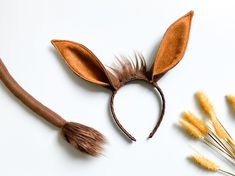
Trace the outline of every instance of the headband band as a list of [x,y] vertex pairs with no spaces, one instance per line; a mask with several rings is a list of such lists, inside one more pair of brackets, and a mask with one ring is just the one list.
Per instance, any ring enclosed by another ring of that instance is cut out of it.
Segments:
[[153,85],[158,91],[162,99],[162,108],[159,119],[155,127],[149,136],[150,139],[154,134],[158,128],[163,118],[165,107],[165,99],[163,94],[161,90],[157,85],[157,81],[167,72],[179,63],[183,56],[185,52],[187,45],[190,31],[192,16],[193,18],[193,10],[188,13],[180,18],[171,25],[170,26],[165,33],[155,57],[151,69],[149,70],[146,69],[146,65],[143,56],[136,54],[134,61],[130,59],[125,58],[121,60],[117,59],[118,63],[117,65],[108,69],[104,66],[98,58],[87,48],[84,45],[70,41],[64,40],[52,40],[52,43],[57,50],[65,61],[75,74],[84,79],[90,82],[107,88],[112,91],[112,95],[110,103],[111,110],[113,117],[115,121],[119,127],[132,141],[136,139],[128,133],[122,126],[118,120],[115,114],[113,106],[113,101],[115,94],[118,90],[121,87],[132,80],[145,80]]
[[[163,118],[165,111],[165,98],[163,93],[161,89],[156,83],[152,83],[147,80],[144,79],[144,80],[145,81],[154,87],[160,96],[161,98],[161,109],[158,120],[155,126],[149,135],[148,138],[152,138],[160,125],[163,119]],[[110,101],[110,108],[113,119],[120,129],[130,140],[135,141],[136,141],[135,137],[132,136],[122,125],[119,121],[116,115],[114,108],[114,99],[117,92],[118,91],[113,91]],[[143,79],[134,79],[137,80],[143,80]]]
[[115,96],[119,89],[127,84],[132,81],[138,80],[140,81],[144,81],[154,87],[160,96],[161,100],[161,109],[158,120],[155,126],[149,135],[148,138],[150,138],[154,135],[161,123],[164,115],[165,109],[165,98],[163,93],[161,89],[158,85],[158,84],[150,80],[148,77],[146,69],[146,63],[144,57],[140,54],[136,53],[134,59],[132,59],[124,57],[121,59],[116,58],[117,60],[116,64],[112,67],[110,68],[118,79],[120,83],[120,85],[117,89],[112,91],[112,93],[110,101],[110,109],[113,119],[122,132],[132,141],[136,141],[136,140],[121,124],[116,115],[114,108],[114,100]]

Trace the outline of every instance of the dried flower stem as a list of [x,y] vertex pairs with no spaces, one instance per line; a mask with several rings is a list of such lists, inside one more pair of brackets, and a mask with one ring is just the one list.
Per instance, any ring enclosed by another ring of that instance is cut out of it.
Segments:
[[227,171],[219,169],[218,171],[227,175],[234,176],[235,176],[235,174],[233,174]]
[[222,156],[233,164],[235,164],[235,162],[234,158],[230,157],[232,156],[220,147],[216,145],[211,141],[205,138],[205,140],[203,140],[204,143],[211,148],[216,152]]
[[203,141],[203,142],[209,146],[210,147],[214,148],[220,152],[222,152],[224,154],[229,155],[229,153],[225,150],[224,149],[220,144],[221,143],[216,142],[218,141],[214,142],[214,140],[211,140],[205,137]]
[[226,144],[227,143],[225,143],[212,131],[210,131],[209,136],[212,140],[213,141],[219,146],[226,152],[227,152],[230,157],[233,157],[232,154],[231,150],[230,150]]

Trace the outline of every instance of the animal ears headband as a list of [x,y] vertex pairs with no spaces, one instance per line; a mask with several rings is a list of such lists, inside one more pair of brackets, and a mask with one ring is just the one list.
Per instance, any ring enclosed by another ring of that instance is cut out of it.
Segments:
[[52,40],[52,43],[57,50],[61,55],[67,64],[73,71],[77,75],[85,80],[93,83],[107,88],[112,91],[112,95],[110,101],[110,106],[111,112],[115,122],[127,137],[134,141],[136,140],[121,124],[117,118],[114,109],[113,104],[114,98],[118,90],[123,86],[131,81],[136,80],[142,80],[152,85],[159,93],[161,97],[162,103],[162,109],[157,123],[148,138],[151,138],[157,130],[163,118],[164,113],[165,109],[165,100],[164,95],[160,88],[157,84],[157,82],[164,74],[175,66],[182,58],[185,52],[188,41],[190,31],[191,21],[193,15],[193,11],[191,11],[176,21],[167,29],[161,42],[157,53],[154,59],[154,61],[150,70],[146,70],[146,64],[144,59],[142,55],[138,54],[135,55],[135,60],[131,60],[127,58],[123,58],[123,60],[118,59],[118,63],[113,68],[107,69],[95,55],[87,48],[84,45],[70,41],[62,40]]
[[[145,63],[143,57],[136,55],[136,64],[128,60],[120,61],[120,67],[113,69],[114,74],[107,70],[94,54],[85,47],[83,45],[67,41],[52,41],[63,57],[68,64],[76,74],[86,80],[105,87],[109,88],[113,93],[111,101],[111,110],[117,123],[124,132],[133,140],[134,139],[121,125],[116,118],[112,104],[115,94],[120,87],[132,80],[145,80],[154,86],[159,92],[162,99],[162,112],[158,123],[149,137],[152,137],[160,123],[164,114],[165,102],[163,94],[158,86],[157,87],[156,81],[162,77],[165,73],[176,65],[182,58],[187,45],[193,12],[191,11],[171,25],[166,32],[163,38],[152,67],[150,71],[146,71]],[[68,122],[59,115],[38,101],[33,97],[18,84],[10,74],[0,58],[0,81],[23,103],[33,111],[53,125],[59,128],[62,136],[65,140],[77,149],[88,154],[93,155],[99,154],[102,148],[101,146],[105,141],[104,136],[94,129],[78,123],[72,122]]]

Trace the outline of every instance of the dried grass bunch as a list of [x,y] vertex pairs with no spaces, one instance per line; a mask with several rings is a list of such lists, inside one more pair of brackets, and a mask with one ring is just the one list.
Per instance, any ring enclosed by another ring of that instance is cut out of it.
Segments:
[[[195,94],[196,95],[196,99],[201,109],[204,113],[207,118],[206,122],[200,119],[190,112],[183,112],[182,117],[179,122],[180,125],[183,130],[194,139],[198,140],[204,143],[211,149],[225,158],[229,161],[235,166],[235,144],[234,140],[222,124],[218,118],[212,104],[207,97],[201,90]],[[209,171],[219,172],[224,173],[228,175],[235,175],[222,169],[220,169],[219,165],[215,164],[214,162],[209,160],[203,156],[199,155],[192,155],[191,160],[196,164],[205,169]],[[235,97],[230,95],[225,97],[231,106],[234,111],[235,109]]]

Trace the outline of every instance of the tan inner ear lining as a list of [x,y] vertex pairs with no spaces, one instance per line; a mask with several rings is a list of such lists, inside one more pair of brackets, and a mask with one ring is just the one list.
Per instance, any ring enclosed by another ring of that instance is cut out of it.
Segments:
[[80,77],[90,82],[103,86],[110,86],[110,82],[108,77],[106,73],[105,67],[100,63],[96,57],[91,51],[81,44],[70,41],[62,40],[52,40],[52,43],[59,52],[62,57],[68,65],[73,71],[76,74]]
[[[156,66],[156,70],[158,74],[164,73],[167,69],[168,70],[178,63],[180,61],[178,58],[182,57],[183,53],[184,55],[185,46],[187,45],[187,41],[188,33],[186,30],[186,25],[183,23],[179,25],[174,27],[175,29],[174,28],[175,33],[171,33],[168,37],[168,40],[164,40],[162,43],[161,50],[158,55],[159,58],[163,58],[165,59],[158,62],[157,62]],[[171,45],[171,47],[167,47],[170,45]],[[171,42],[174,41],[174,43]]]
[[[106,76],[103,72],[99,67],[96,61],[85,59],[88,57],[85,52],[80,53],[72,51],[70,51],[74,49],[69,49],[64,52],[64,56],[65,54],[67,58],[66,61],[68,64],[76,74],[84,79],[89,81],[100,85],[105,86],[110,85],[106,82],[108,82],[108,80]],[[76,59],[78,58],[78,55],[80,59]]]
[[162,40],[160,44],[160,46],[156,55],[154,63],[151,70],[152,74],[152,79],[155,80],[155,78],[162,75],[175,66],[182,58],[184,54],[185,50],[187,46],[190,30],[192,15],[193,17],[193,12],[191,11],[184,16],[179,19],[170,26],[165,33]]

